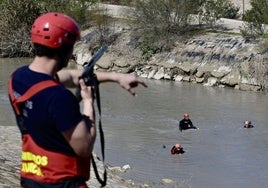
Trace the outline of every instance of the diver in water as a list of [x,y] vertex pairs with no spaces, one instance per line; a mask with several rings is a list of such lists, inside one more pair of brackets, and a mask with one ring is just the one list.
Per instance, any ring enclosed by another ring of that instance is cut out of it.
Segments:
[[246,120],[244,123],[244,128],[253,128],[254,127],[251,123],[251,121]]
[[172,147],[171,152],[172,155],[178,154],[182,154],[186,151],[183,150],[183,146],[182,148],[180,144],[176,144]]
[[180,131],[190,129],[198,129],[198,128],[194,126],[192,122],[189,118],[189,114],[188,113],[184,113],[184,118],[180,121],[179,126]]

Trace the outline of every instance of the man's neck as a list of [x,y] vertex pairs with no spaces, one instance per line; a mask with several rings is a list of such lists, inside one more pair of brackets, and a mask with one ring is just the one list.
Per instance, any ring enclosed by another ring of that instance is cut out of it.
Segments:
[[53,77],[54,77],[58,70],[57,69],[57,60],[55,59],[50,58],[46,57],[42,57],[36,56],[30,65],[29,64],[29,69],[33,71],[50,75]]

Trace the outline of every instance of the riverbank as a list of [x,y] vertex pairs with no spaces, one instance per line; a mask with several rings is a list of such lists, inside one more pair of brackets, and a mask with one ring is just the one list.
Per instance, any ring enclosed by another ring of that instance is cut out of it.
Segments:
[[[5,188],[10,188],[19,187],[19,181],[20,183],[19,177],[20,161],[21,145],[20,134],[18,128],[14,126],[0,126],[0,133],[1,131],[0,140],[0,160],[1,164],[0,169],[0,187]],[[113,170],[116,169],[122,169],[119,167],[111,167],[107,169],[107,187],[112,188],[116,188],[121,187],[119,188],[140,187],[148,187],[145,185],[139,185],[135,184],[130,180],[127,181],[120,178],[120,172]],[[90,187],[100,187],[100,185],[96,178],[92,167],[91,170],[91,177],[87,184]],[[102,178],[102,171],[101,170],[103,166],[102,162],[96,159],[96,163],[100,171],[100,175]]]
[[[108,52],[97,62],[96,69],[104,71],[113,71],[129,73],[134,73],[141,77],[149,79],[164,80],[186,82],[201,84],[205,86],[218,87],[227,87],[245,91],[264,92],[268,92],[268,78],[267,74],[268,70],[267,58],[267,54],[265,46],[265,40],[246,41],[242,36],[232,34],[217,32],[209,32],[203,35],[197,35],[183,41],[177,41],[171,51],[154,54],[149,61],[141,60],[141,52],[135,46],[136,41],[130,36],[131,28],[119,24],[117,32],[118,38],[109,48]],[[76,46],[75,53],[78,64],[82,64],[91,58],[91,54],[88,50],[90,45],[90,41],[83,41]]]
[[[175,42],[173,47],[170,51],[153,54],[151,58],[146,62],[142,57],[142,52],[136,47],[139,42],[139,38],[133,38],[131,34],[135,28],[129,24],[123,18],[125,13],[131,11],[128,7],[122,7],[114,5],[104,5],[105,10],[112,17],[118,18],[111,25],[111,37],[114,41],[109,44],[109,50],[97,63],[96,69],[107,71],[113,71],[133,73],[141,77],[150,79],[175,81],[195,83],[213,87],[227,87],[245,91],[263,92],[267,93],[268,89],[268,80],[267,47],[265,39],[249,40],[242,37],[240,31],[243,26],[243,22],[239,20],[225,19],[220,19],[217,24],[217,30],[200,30],[200,33],[191,36],[183,40],[179,40]],[[82,41],[77,44],[74,53],[78,64],[82,64],[91,58],[91,52],[87,49],[92,49],[92,43],[98,36],[96,30],[92,29],[84,31]],[[246,2],[245,7],[249,8],[249,2]]]

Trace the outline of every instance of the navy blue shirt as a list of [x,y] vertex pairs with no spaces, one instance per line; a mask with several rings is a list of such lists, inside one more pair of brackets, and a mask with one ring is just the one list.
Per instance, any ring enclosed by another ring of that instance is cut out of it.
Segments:
[[[73,150],[64,138],[60,132],[65,131],[77,125],[82,119],[82,115],[80,111],[80,107],[78,102],[75,96],[68,89],[61,85],[48,88],[36,94],[32,97],[26,102],[22,106],[22,112],[26,131],[22,130],[22,134],[26,133],[30,134],[33,139],[37,144],[45,149],[62,153],[70,155],[75,155]],[[24,94],[31,86],[41,81],[48,80],[55,80],[51,76],[46,74],[35,72],[29,69],[27,65],[18,69],[14,74],[12,83],[14,92],[20,95]],[[16,121],[19,121],[18,116]]]

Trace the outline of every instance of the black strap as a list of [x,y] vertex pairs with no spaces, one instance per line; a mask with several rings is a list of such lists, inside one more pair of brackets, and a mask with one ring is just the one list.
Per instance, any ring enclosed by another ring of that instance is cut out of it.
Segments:
[[107,182],[107,176],[106,167],[104,162],[105,158],[105,144],[104,133],[102,128],[101,115],[101,106],[100,99],[99,84],[97,83],[97,79],[95,79],[96,83],[95,85],[96,93],[96,98],[97,104],[99,115],[99,130],[101,146],[102,159],[104,170],[103,175],[103,179],[100,178],[94,158],[94,157],[91,153],[92,164],[94,169],[95,175],[97,179],[101,185],[102,187],[106,186]]
[[97,166],[93,155],[91,154],[92,163],[95,174],[95,175],[97,179],[101,185],[101,187],[105,187],[107,182],[107,174],[105,166],[104,165],[103,179],[101,179],[97,169]]

